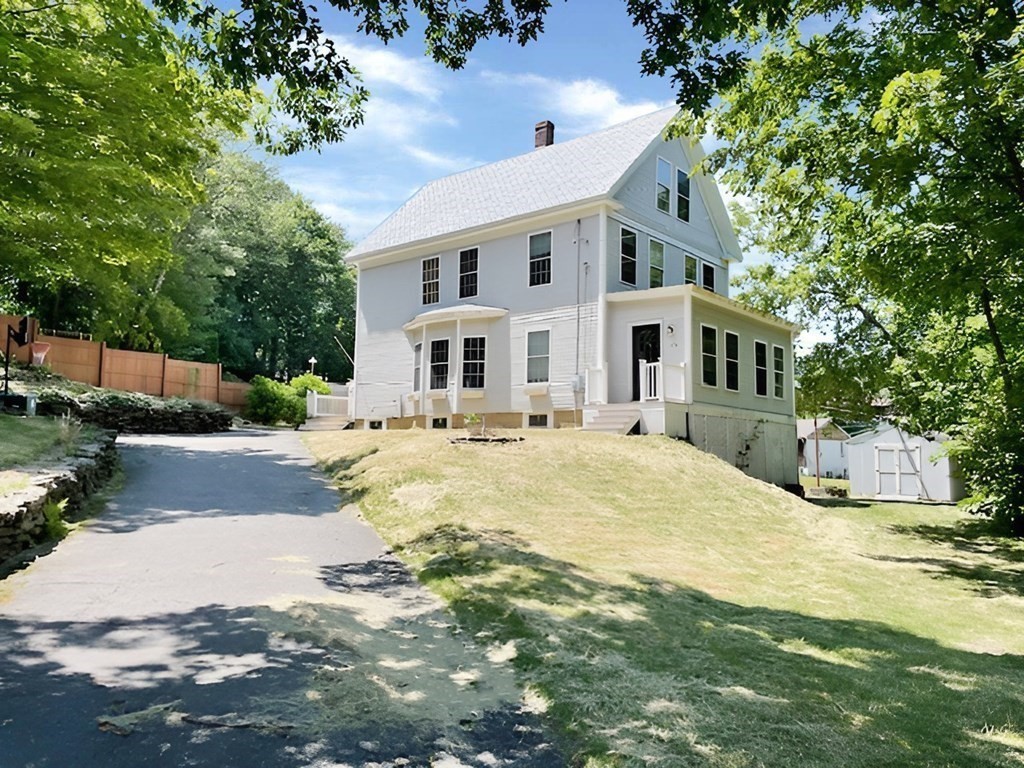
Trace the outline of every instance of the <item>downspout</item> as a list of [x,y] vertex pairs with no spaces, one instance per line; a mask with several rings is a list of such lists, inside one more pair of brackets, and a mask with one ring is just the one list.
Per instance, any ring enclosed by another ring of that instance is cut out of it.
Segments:
[[577,420],[577,396],[580,378],[581,318],[581,283],[583,279],[581,261],[581,219],[577,217],[575,238],[577,266],[576,306],[575,367],[575,375],[573,387],[573,422],[574,428],[578,427]]

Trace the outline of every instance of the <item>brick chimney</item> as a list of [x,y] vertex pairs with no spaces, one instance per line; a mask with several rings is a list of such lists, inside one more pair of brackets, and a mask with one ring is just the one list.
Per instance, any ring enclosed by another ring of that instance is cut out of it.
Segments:
[[543,121],[536,124],[535,129],[535,148],[539,148],[552,145],[554,142],[554,124],[550,121]]

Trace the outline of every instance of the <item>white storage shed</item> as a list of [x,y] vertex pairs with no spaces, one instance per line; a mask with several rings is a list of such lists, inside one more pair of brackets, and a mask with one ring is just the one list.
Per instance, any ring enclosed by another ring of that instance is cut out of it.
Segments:
[[797,439],[804,439],[803,452],[804,462],[801,468],[801,474],[816,476],[819,464],[821,477],[848,479],[848,466],[846,442],[851,437],[843,428],[836,424],[828,416],[816,419],[797,419]]
[[962,481],[955,461],[947,456],[939,456],[945,436],[939,435],[929,438],[909,434],[888,423],[883,423],[874,429],[850,439],[847,443],[847,449],[852,496],[899,500],[922,500],[948,502],[960,501],[965,495]]

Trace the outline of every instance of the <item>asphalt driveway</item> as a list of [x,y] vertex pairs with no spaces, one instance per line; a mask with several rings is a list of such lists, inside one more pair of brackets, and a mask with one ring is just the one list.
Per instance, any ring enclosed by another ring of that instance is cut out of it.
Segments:
[[318,472],[296,433],[248,431],[206,436],[139,436],[120,439],[125,485],[102,514],[27,569],[0,582],[0,766],[402,766],[555,766],[563,764],[536,714],[523,705],[508,662],[516,648],[460,636],[436,602],[409,575],[352,507],[338,510],[339,496]]

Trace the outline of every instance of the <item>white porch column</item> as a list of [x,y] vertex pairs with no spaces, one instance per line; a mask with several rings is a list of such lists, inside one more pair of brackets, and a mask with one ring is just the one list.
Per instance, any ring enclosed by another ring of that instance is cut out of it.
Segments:
[[589,393],[591,402],[608,403],[607,338],[607,317],[608,313],[607,292],[608,258],[607,250],[608,246],[607,241],[608,218],[606,209],[602,208],[599,213],[598,258],[598,282],[597,327],[595,365],[597,377],[598,391]]

